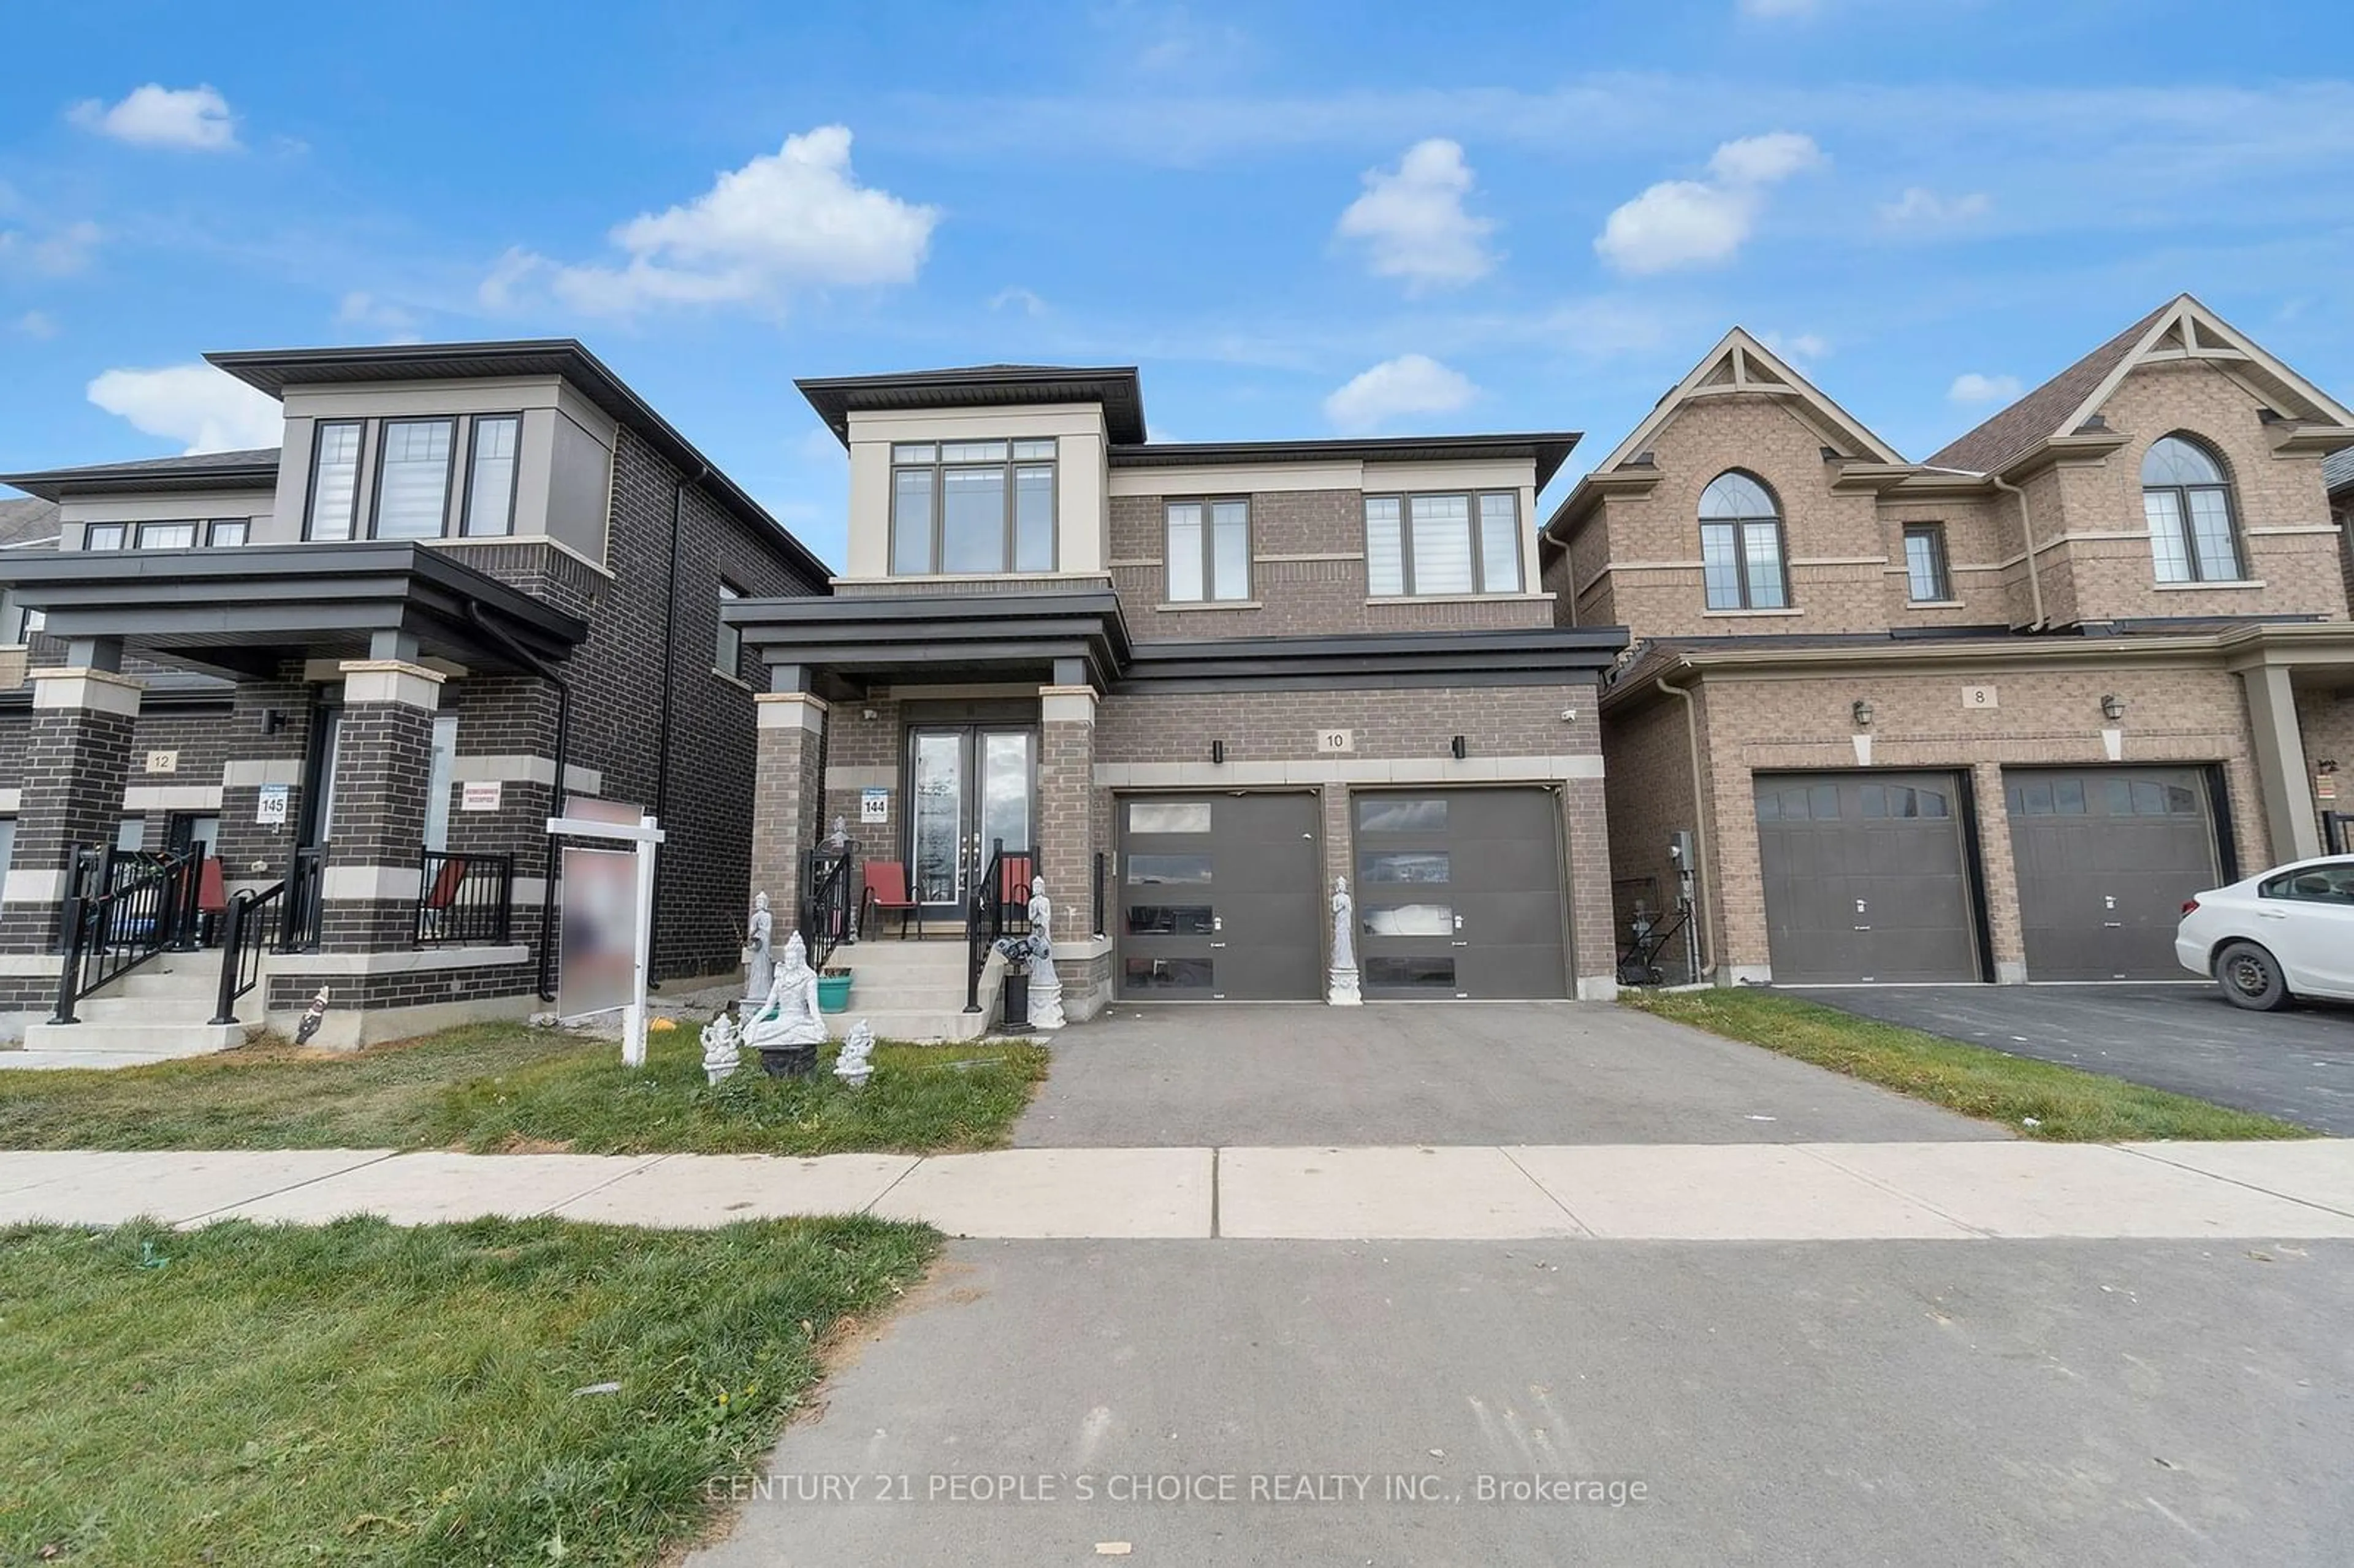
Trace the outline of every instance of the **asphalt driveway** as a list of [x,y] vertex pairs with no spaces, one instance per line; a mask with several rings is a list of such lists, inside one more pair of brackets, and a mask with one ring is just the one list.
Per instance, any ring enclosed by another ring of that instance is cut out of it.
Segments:
[[1014,1133],[1023,1147],[1172,1147],[1830,1142],[1950,1140],[2009,1136],[2000,1128],[1742,1044],[1604,1003],[1371,1004],[1352,1009],[1301,1004],[1122,1005],[1055,1037],[1051,1075]]
[[1960,1041],[2076,1067],[2285,1119],[2339,1136],[2354,1136],[2354,1008],[2299,1007],[2277,1013],[2254,1013],[2232,1007],[2212,985],[1951,986],[1790,989],[1806,1000]]

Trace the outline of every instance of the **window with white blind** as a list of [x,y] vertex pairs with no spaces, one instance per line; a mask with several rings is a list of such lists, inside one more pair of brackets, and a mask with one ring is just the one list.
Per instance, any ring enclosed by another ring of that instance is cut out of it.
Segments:
[[1366,550],[1369,594],[1373,598],[1516,594],[1523,590],[1517,493],[1506,491],[1368,496],[1365,501]]
[[1171,603],[1247,601],[1251,596],[1251,557],[1248,502],[1243,498],[1173,501],[1166,505],[1166,599]]
[[472,420],[468,478],[461,533],[468,536],[501,536],[512,533],[522,423],[520,415],[480,416]]
[[448,418],[386,420],[381,429],[373,534],[378,539],[437,538],[445,533],[456,423]]
[[346,540],[354,537],[364,425],[360,420],[319,423],[314,429],[310,501],[304,535],[311,540]]
[[981,575],[1013,572],[1051,572],[1055,567],[1055,440],[1043,439],[897,443],[893,446],[891,568],[893,575]]

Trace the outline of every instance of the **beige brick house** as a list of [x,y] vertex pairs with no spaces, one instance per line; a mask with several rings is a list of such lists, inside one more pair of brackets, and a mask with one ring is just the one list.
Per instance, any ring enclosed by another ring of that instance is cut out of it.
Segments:
[[2335,510],[2323,461],[2354,441],[2354,415],[2187,294],[2168,302],[1925,461],[1909,461],[1745,332],[1732,331],[1564,500],[1542,534],[1542,577],[1565,626],[1625,626],[1634,641],[1601,700],[1616,909],[1620,923],[1672,907],[1686,876],[1699,910],[1691,949],[1662,958],[1663,978],[1832,982],[2176,978],[2171,937],[2180,898],[2198,889],[2344,843],[2354,804],[2337,781],[2354,762],[2354,559],[2342,538],[2354,473],[2342,469]]
[[[844,904],[860,910],[852,1007],[888,1033],[977,1033],[988,1006],[969,969],[915,962],[895,938],[905,922],[969,951],[969,923],[1016,909],[1028,874],[1044,876],[1056,906],[1054,951],[1073,1018],[1113,1001],[1323,1000],[1333,954],[1333,879],[1352,884],[1353,943],[1368,1000],[1608,995],[1615,970],[1597,707],[1597,680],[1626,645],[1617,628],[1568,625],[1538,579],[1534,503],[1577,439],[1555,434],[1199,444],[1148,440],[1135,370],[1002,366],[801,383],[850,456],[848,562],[823,599],[746,600],[726,612],[765,668],[753,881],[830,942]],[[847,890],[809,857],[838,819],[858,845]]]

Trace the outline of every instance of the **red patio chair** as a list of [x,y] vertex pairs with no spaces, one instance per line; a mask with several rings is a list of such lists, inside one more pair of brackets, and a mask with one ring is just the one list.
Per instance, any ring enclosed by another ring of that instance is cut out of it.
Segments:
[[1034,876],[1032,857],[1027,854],[1007,853],[1002,863],[1002,877],[999,894],[1001,906],[1007,913],[1024,917],[1032,895],[1031,884]]
[[900,937],[905,939],[912,916],[917,934],[921,934],[922,905],[910,895],[905,863],[871,861],[864,863],[864,888],[861,922],[862,932],[869,927],[875,913],[896,912],[900,918]]

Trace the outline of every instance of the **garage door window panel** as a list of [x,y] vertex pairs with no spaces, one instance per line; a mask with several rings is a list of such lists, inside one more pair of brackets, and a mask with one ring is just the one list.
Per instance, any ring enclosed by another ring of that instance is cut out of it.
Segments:
[[1369,985],[1379,988],[1426,991],[1437,994],[1453,994],[1457,989],[1457,966],[1453,958],[1435,957],[1368,957],[1364,961],[1364,979]]
[[1210,959],[1132,957],[1125,960],[1124,974],[1127,990],[1130,994],[1175,991],[1209,994],[1214,987],[1214,964]]
[[1449,881],[1449,855],[1443,852],[1375,852],[1360,856],[1361,875],[1367,884],[1443,885]]
[[1214,860],[1209,854],[1131,853],[1128,858],[1127,879],[1131,885],[1206,885],[1213,880]]
[[1423,833],[1444,834],[1447,826],[1447,801],[1444,799],[1363,799],[1358,805],[1360,832],[1367,833]]

